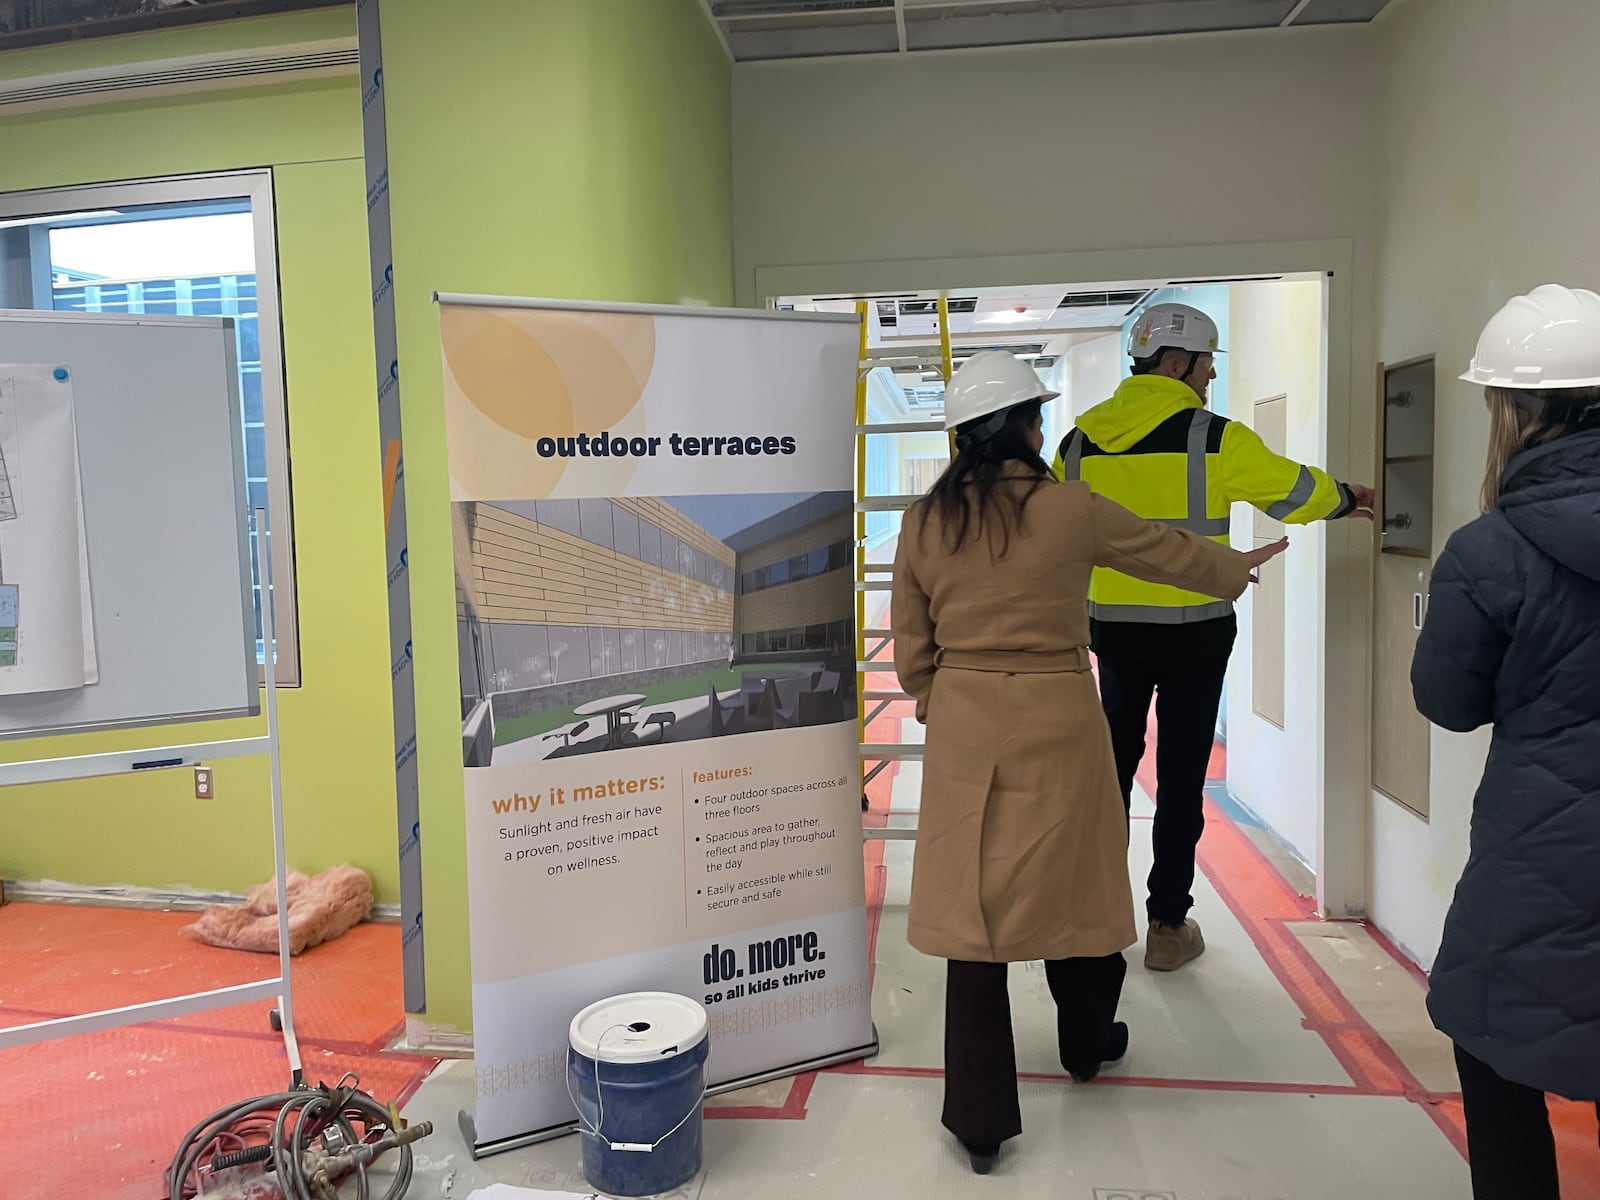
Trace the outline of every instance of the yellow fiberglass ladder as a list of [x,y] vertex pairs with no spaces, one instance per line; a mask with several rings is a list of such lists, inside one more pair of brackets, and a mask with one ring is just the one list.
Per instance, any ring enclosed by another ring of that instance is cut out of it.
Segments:
[[[855,564],[859,740],[867,785],[897,761],[918,761],[924,756],[921,743],[871,741],[869,728],[893,704],[910,700],[900,687],[889,651],[893,639],[887,620],[887,595],[892,589],[893,539],[882,529],[871,529],[870,514],[903,513],[920,495],[868,494],[868,439],[944,431],[943,418],[900,422],[871,422],[868,407],[869,378],[874,371],[935,371],[944,386],[953,374],[948,301],[942,296],[937,300],[938,344],[870,347],[867,302],[858,303],[861,325],[855,420],[856,443]],[[868,828],[864,831],[869,839],[915,840],[916,827]],[[863,794],[863,811],[869,806]]]

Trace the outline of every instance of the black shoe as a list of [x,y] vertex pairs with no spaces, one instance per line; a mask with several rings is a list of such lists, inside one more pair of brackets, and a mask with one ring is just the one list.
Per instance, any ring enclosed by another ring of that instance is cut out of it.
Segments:
[[985,1177],[991,1173],[997,1161],[999,1154],[999,1147],[981,1146],[974,1146],[963,1143],[968,1153],[972,1169],[975,1174]]
[[1130,1042],[1130,1033],[1128,1025],[1123,1022],[1116,1022],[1112,1026],[1105,1059],[1099,1064],[1087,1070],[1075,1070],[1068,1068],[1070,1074],[1075,1081],[1082,1084],[1090,1083],[1097,1077],[1104,1066],[1118,1063],[1126,1056]]

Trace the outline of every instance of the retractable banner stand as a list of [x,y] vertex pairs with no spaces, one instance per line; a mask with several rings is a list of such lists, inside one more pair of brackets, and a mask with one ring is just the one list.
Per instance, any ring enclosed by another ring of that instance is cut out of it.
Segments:
[[649,309],[439,296],[455,553],[478,1097],[469,1132],[480,1155],[572,1128],[576,1118],[565,1071],[569,1022],[586,1005],[621,992],[664,991],[693,997],[709,1011],[713,1088],[863,1056],[874,1050],[863,876],[854,630],[852,396],[858,350],[856,319],[694,309]]

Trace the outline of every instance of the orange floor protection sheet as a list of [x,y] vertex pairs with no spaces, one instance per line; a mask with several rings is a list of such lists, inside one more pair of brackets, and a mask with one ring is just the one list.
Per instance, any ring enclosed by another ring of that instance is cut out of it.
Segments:
[[[108,1200],[160,1200],[167,1195],[162,1177],[182,1137],[211,1112],[254,1096],[284,1090],[289,1078],[282,1040],[268,1025],[271,1005],[259,1002],[152,1023],[0,1051],[0,1200],[58,1200],[65,1196]],[[182,931],[195,915],[13,902],[0,909],[0,1025],[14,1026],[244,983],[275,975],[276,958],[206,947]],[[309,951],[293,962],[296,1023],[307,1081],[334,1083],[350,1072],[380,1101],[406,1100],[436,1063],[432,1059],[384,1053],[404,1026],[399,929],[393,925],[364,923],[335,941]]]

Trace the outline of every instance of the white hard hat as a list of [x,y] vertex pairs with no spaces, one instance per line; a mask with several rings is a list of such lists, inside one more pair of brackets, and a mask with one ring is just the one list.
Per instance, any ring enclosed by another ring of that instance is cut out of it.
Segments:
[[1060,394],[1045,387],[1034,368],[1008,352],[996,350],[982,350],[973,354],[957,369],[945,391],[945,429],[950,430],[984,416],[999,413],[1031,400],[1045,401],[1057,398]]
[[1166,347],[1194,353],[1224,354],[1218,345],[1220,336],[1217,325],[1207,314],[1191,306],[1175,303],[1164,303],[1151,306],[1141,311],[1130,330],[1127,347],[1127,355],[1136,361],[1148,358]]
[[1481,334],[1470,366],[1460,379],[1487,387],[1553,390],[1600,386],[1600,296],[1591,291],[1544,284],[1525,296],[1516,296],[1491,318]]

